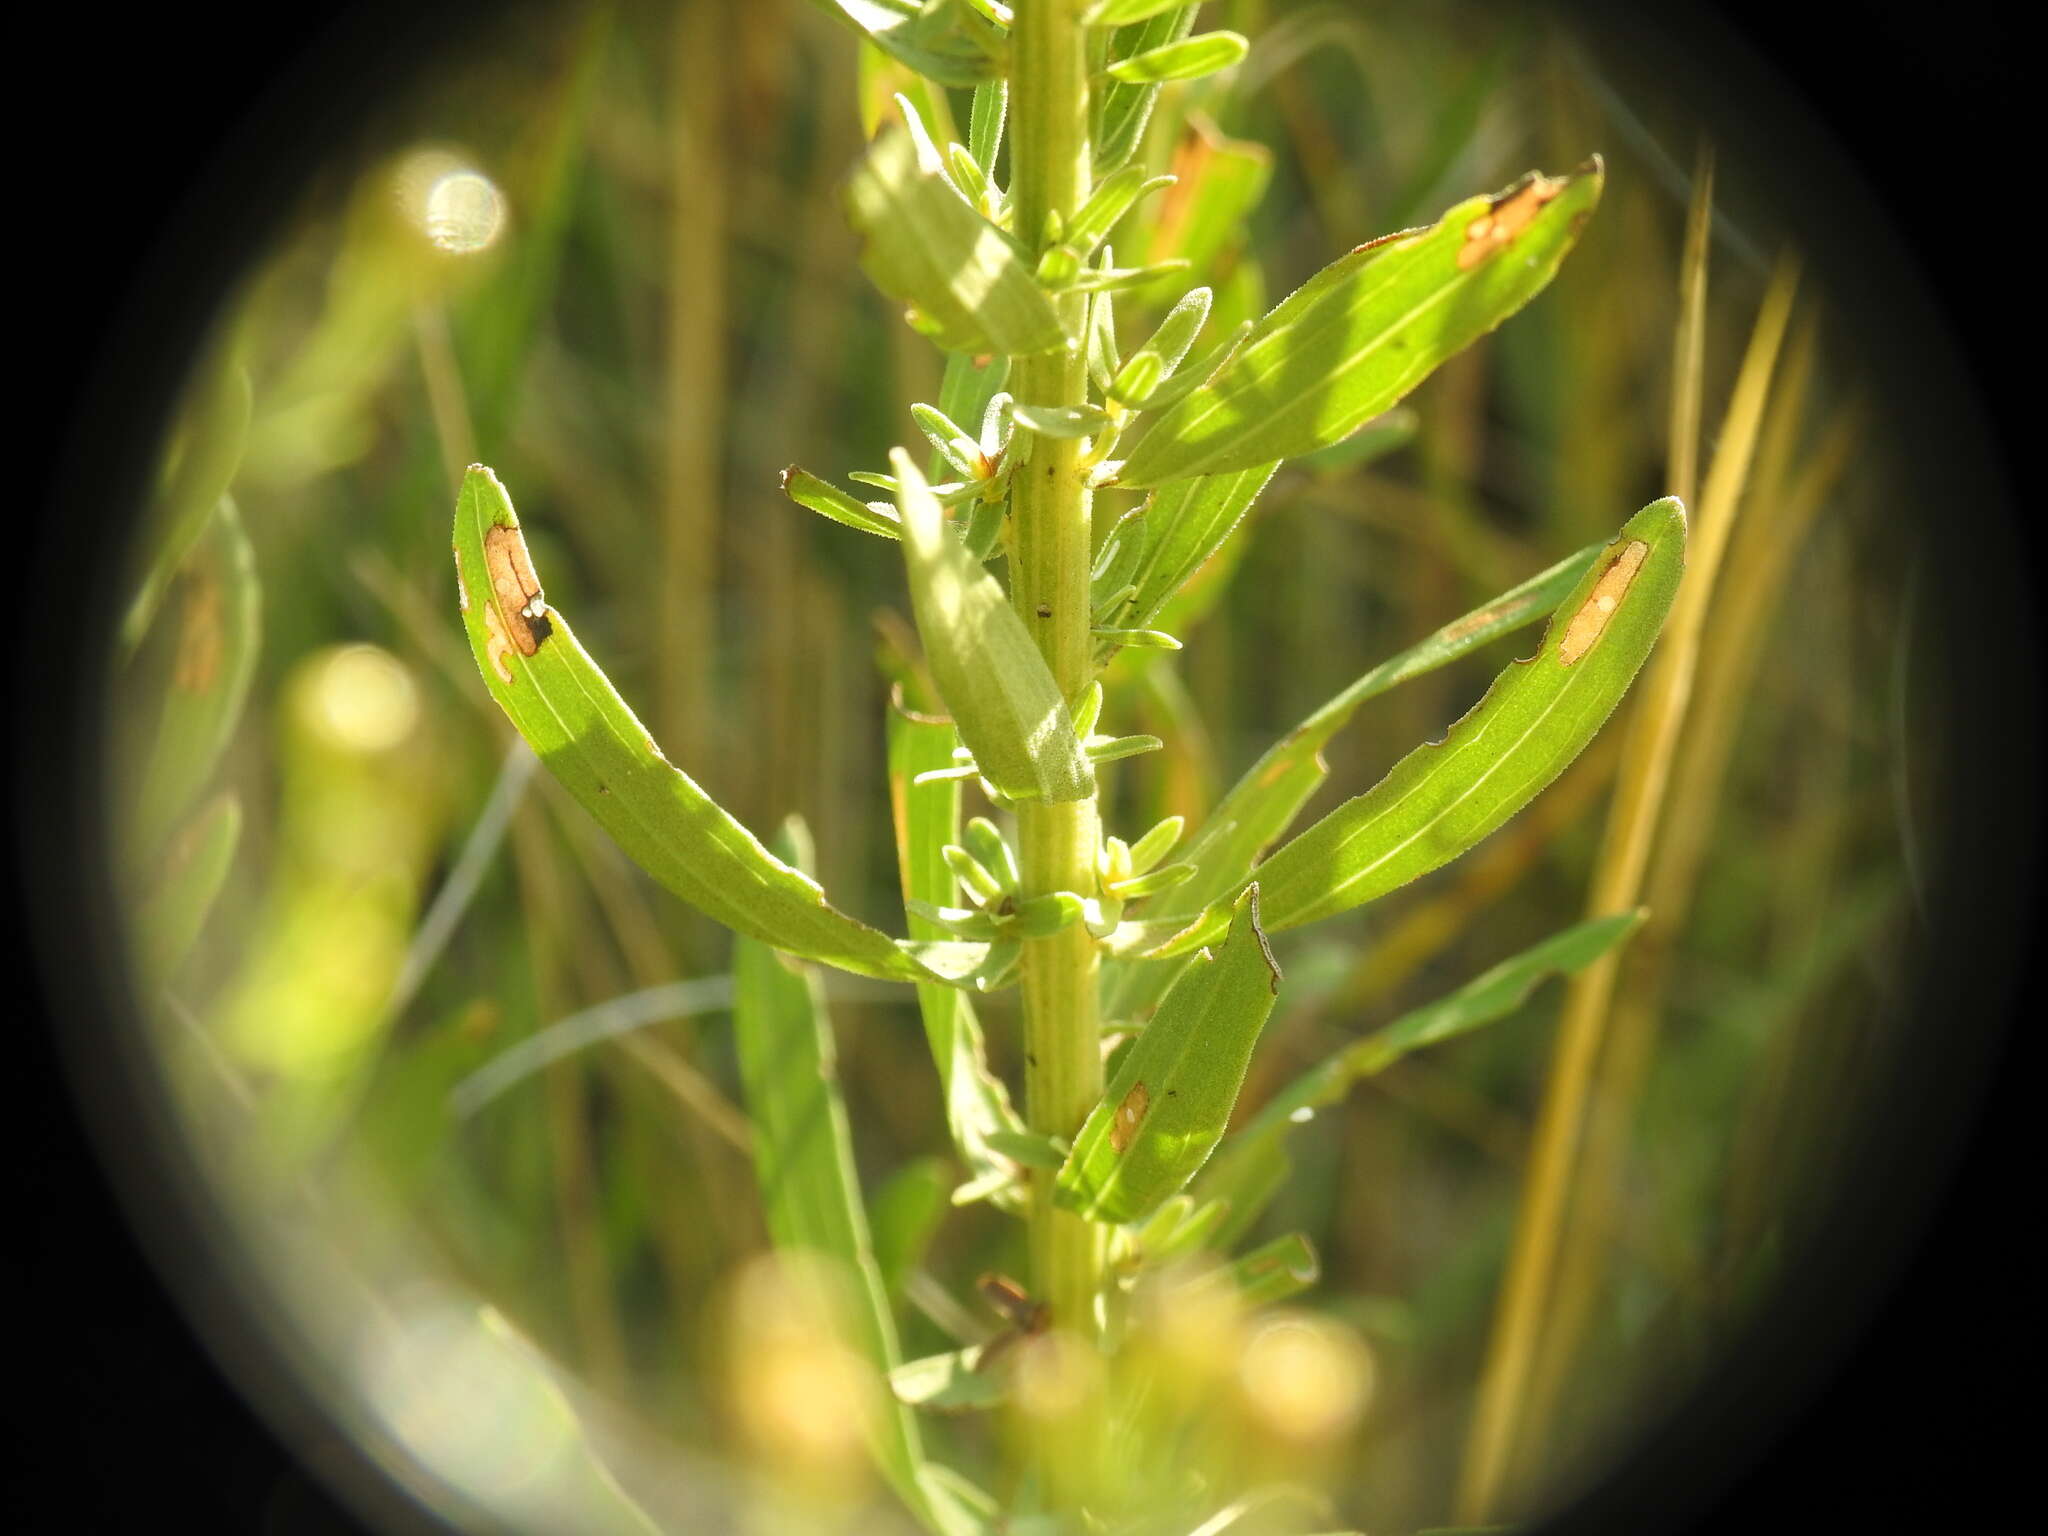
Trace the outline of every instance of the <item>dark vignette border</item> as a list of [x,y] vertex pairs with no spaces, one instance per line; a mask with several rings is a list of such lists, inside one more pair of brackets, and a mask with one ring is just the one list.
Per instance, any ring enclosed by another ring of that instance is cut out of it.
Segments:
[[[1920,497],[1943,532],[1928,572],[1943,653],[1999,659],[1947,677],[1947,740],[1986,745],[1955,756],[1948,863],[1933,883],[1934,967],[1916,1012],[1947,1027],[1915,1038],[1855,1163],[1863,1172],[1764,1323],[1613,1477],[1553,1523],[1556,1531],[1730,1530],[1818,1505],[1830,1525],[1958,1520],[2018,1481],[2020,1429],[1990,1405],[2039,1334],[2023,1313],[2010,1200],[2031,1163],[2019,1154],[2018,1096],[2033,1076],[1995,1026],[2011,1014],[2038,876],[2037,546],[2014,519],[2020,396],[2001,390],[1997,357],[2024,345],[1999,286],[2031,200],[2012,154],[2023,106],[2017,36],[1983,4],[1864,6],[1844,25],[1747,0],[1687,18],[1596,0],[1588,19],[1722,126],[1729,159],[1777,160],[1816,266],[1853,314],[1883,317],[1862,335],[1870,370],[1917,408],[1911,430],[1954,456],[1915,455]],[[311,1397],[280,1371],[236,1354],[221,1274],[200,1274],[174,1204],[175,1170],[126,1170],[117,1215],[59,1064],[88,1089],[96,1138],[173,1145],[112,1023],[128,1010],[109,929],[92,728],[119,592],[107,576],[174,390],[222,291],[293,205],[301,154],[332,151],[419,62],[503,16],[473,1],[424,7],[326,4],[216,28],[184,12],[146,17],[44,16],[19,57],[65,67],[78,105],[17,126],[38,275],[16,302],[66,329],[21,378],[37,395],[20,441],[58,454],[25,539],[27,623],[14,625],[14,804],[25,873],[13,891],[41,949],[39,1002],[53,1030],[30,1037],[12,1170],[31,1248],[11,1266],[30,1282],[29,1349],[56,1347],[8,1409],[46,1490],[122,1529],[144,1513],[203,1513],[225,1530],[437,1530],[322,1421]],[[249,1413],[159,1294],[141,1254],[179,1273],[178,1299],[273,1427]],[[268,1438],[274,1432],[354,1504],[355,1527]],[[103,162],[84,135],[92,115],[130,142],[122,164]],[[1994,803],[2027,808],[1997,823],[1980,812]]]

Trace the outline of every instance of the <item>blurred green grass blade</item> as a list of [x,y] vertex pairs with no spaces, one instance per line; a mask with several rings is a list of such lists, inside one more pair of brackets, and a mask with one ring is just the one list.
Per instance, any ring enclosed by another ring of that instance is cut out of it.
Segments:
[[950,351],[1022,356],[1061,349],[1069,343],[1053,305],[1014,241],[963,199],[945,175],[937,156],[909,130],[892,126],[883,131],[847,184],[847,202],[853,226],[864,238],[862,265],[881,292],[914,307],[937,344]]
[[[1113,617],[1114,628],[1151,629],[1174,594],[1228,538],[1277,469],[1277,464],[1265,464],[1235,473],[1200,477],[1164,486],[1150,498],[1145,509],[1147,537],[1144,552],[1130,578],[1137,591]],[[1098,661],[1105,660],[1118,648],[1110,641],[1097,644]]]
[[1241,34],[1224,30],[1196,35],[1117,59],[1108,66],[1108,78],[1119,83],[1153,83],[1200,78],[1230,67],[1241,61],[1249,50],[1249,41]]
[[196,942],[228,873],[239,838],[242,818],[239,798],[231,791],[222,791],[206,803],[174,837],[155,881],[135,910],[134,919],[141,963],[139,969],[142,980],[151,987],[168,982]]
[[969,39],[945,26],[943,14],[936,21],[923,15],[924,8],[910,0],[812,0],[813,5],[845,24],[909,68],[945,87],[972,88],[995,73],[995,63]]
[[[1094,165],[1098,176],[1114,171],[1132,157],[1142,138],[1161,87],[1154,83],[1110,80],[1094,93]],[[1109,34],[1107,53],[1109,60],[1124,59],[1161,48],[1186,38],[1193,29],[1198,6],[1190,4],[1160,11],[1130,25],[1120,26]]]
[[[788,952],[862,974],[892,980],[956,979],[978,962],[969,945],[915,960],[886,935],[833,908],[815,881],[771,855],[756,838],[669,762],[555,609],[543,605],[544,617],[530,622],[539,642],[532,656],[500,637],[517,634],[528,621],[507,610],[492,582],[484,549],[490,529],[520,527],[508,496],[490,469],[473,465],[465,476],[455,516],[454,541],[464,628],[487,689],[551,773],[657,883],[730,928]],[[931,965],[949,966],[943,978]]]
[[1075,1138],[1074,1148],[1054,1184],[1054,1202],[1099,1222],[1143,1221],[1193,1177],[1222,1135],[1242,1085],[1252,1050],[1276,998],[1281,976],[1259,927],[1259,888],[1253,884],[1238,898],[1227,938],[1184,970],[1122,1061],[1111,1083]]
[[1238,1258],[1228,1271],[1245,1305],[1252,1307],[1271,1305],[1288,1299],[1312,1287],[1320,1277],[1320,1265],[1312,1243],[1298,1231],[1282,1236]]
[[1084,799],[1094,792],[1093,774],[1076,737],[1070,711],[1038,650],[999,584],[948,530],[939,506],[909,456],[895,449],[890,464],[900,483],[899,506],[913,611],[940,694],[982,778],[1008,798],[1060,802]]
[[231,499],[220,496],[181,566],[174,656],[155,731],[136,791],[129,855],[147,867],[210,781],[244,710],[261,642],[261,593],[254,552]]
[[1537,987],[1548,978],[1578,972],[1627,940],[1646,916],[1640,910],[1581,922],[1496,965],[1448,995],[1339,1050],[1275,1095],[1226,1143],[1199,1180],[1196,1192],[1201,1199],[1227,1202],[1230,1210],[1215,1239],[1224,1246],[1248,1229],[1289,1174],[1285,1142],[1293,1128],[1310,1120],[1316,1110],[1340,1103],[1356,1083],[1379,1072],[1411,1052],[1505,1019],[1520,1010]]
[[1366,244],[1338,259],[1266,315],[1217,376],[1153,422],[1125,459],[1117,482],[1137,489],[1258,464],[1326,448],[1399,401],[1433,369],[1522,308],[1550,281],[1599,198],[1604,178],[1598,159],[1559,179],[1530,177],[1496,198],[1475,197],[1452,208],[1434,228]]
[[[1605,545],[1591,545],[1445,626],[1412,647],[1363,674],[1277,742],[1236,782],[1177,857],[1196,866],[1195,876],[1146,905],[1145,916],[1150,923],[1190,922],[1206,907],[1224,899],[1247,877],[1263,850],[1276,842],[1328,775],[1320,752],[1365,702],[1399,684],[1436,669],[1553,611],[1583,578]],[[1105,984],[1105,1007],[1110,1018],[1134,1018],[1163,994],[1176,968],[1165,962],[1113,964]]]
[[[902,1362],[895,1327],[867,1225],[845,1106],[838,1086],[834,1043],[816,977],[793,967],[768,946],[741,935],[734,943],[734,1039],[767,1228],[777,1250],[816,1253],[843,1267],[858,1293],[847,1315],[854,1336],[849,1341],[884,1380]],[[924,1458],[918,1428],[907,1407],[891,1403],[875,1415],[873,1449],[892,1485],[917,1508],[926,1501],[917,1473]],[[808,864],[808,834],[793,817],[778,837],[778,850],[792,868]]]
[[904,1164],[884,1181],[869,1203],[873,1250],[885,1291],[892,1300],[903,1295],[906,1276],[923,1261],[939,1223],[951,1207],[949,1198],[956,1176],[944,1158],[926,1157]]
[[1404,758],[1374,788],[1339,807],[1256,867],[1273,930],[1296,926],[1358,906],[1444,864],[1492,832],[1549,785],[1592,739],[1622,697],[1654,644],[1680,584],[1685,562],[1685,513],[1675,499],[1665,497],[1632,518],[1556,610],[1538,654],[1510,666],[1440,742],[1423,745]]
[[1006,1377],[993,1369],[985,1372],[977,1368],[984,1351],[983,1345],[972,1345],[965,1348],[908,1362],[889,1373],[890,1388],[899,1402],[930,1412],[951,1413],[990,1409],[1000,1406],[1008,1397]]
[[209,520],[227,495],[244,454],[253,407],[253,390],[247,370],[223,357],[209,364],[202,390],[180,424],[179,441],[150,524],[158,531],[156,551],[122,620],[122,649],[131,652],[139,645],[173,579],[209,526]]
[[[1011,1163],[989,1147],[990,1135],[1024,1129],[1003,1085],[988,1068],[983,1033],[970,997],[952,987],[920,984],[916,993],[927,1040],[940,1077],[948,1128],[971,1187],[980,1187],[1004,1208],[1016,1208],[1023,1194]],[[912,713],[903,707],[899,695],[890,708],[887,727],[887,768],[900,877],[905,898],[940,906],[952,903],[954,879],[942,849],[960,842],[961,785],[957,780],[914,782],[921,773],[951,766],[958,737],[949,719]],[[928,919],[911,914],[907,922],[912,939],[937,941],[945,931]]]

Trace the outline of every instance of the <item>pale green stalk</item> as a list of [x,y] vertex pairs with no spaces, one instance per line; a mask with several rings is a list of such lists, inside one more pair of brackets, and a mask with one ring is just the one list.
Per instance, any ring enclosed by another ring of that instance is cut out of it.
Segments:
[[[1079,440],[1036,438],[1012,482],[1011,597],[1065,697],[1075,702],[1092,680],[1089,597],[1091,499]],[[1035,241],[1051,213],[1070,220],[1090,191],[1089,79],[1081,0],[1020,0],[1014,12],[1011,114],[1014,228],[1026,241]],[[1030,1129],[1072,1138],[1102,1092],[1096,948],[1084,927],[1024,944],[1021,977],[1026,1051],[1025,1114]],[[1033,1294],[1048,1305],[1055,1326],[1094,1339],[1102,1260],[1099,1226],[1052,1207],[1049,1179],[1034,1187],[1030,1239]],[[1024,896],[1064,890],[1093,895],[1099,835],[1097,804],[1091,799],[1053,804],[1024,803],[1019,812],[1020,866]],[[1011,386],[1021,404],[1067,407],[1086,404],[1086,364],[1079,352],[1050,352],[1017,360]],[[1069,334],[1082,334],[1080,296],[1059,300]]]

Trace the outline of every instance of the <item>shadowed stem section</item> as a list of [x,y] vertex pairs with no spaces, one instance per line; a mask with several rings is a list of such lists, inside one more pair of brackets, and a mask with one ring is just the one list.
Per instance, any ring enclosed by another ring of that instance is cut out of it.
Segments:
[[[1014,12],[1011,97],[1012,195],[1017,235],[1035,246],[1050,214],[1069,221],[1090,191],[1089,88],[1081,0],[1019,0]],[[1077,439],[1034,438],[1013,479],[1009,559],[1012,600],[1070,704],[1091,682],[1088,597],[1091,501]],[[1071,1138],[1078,1130],[1103,1089],[1097,997],[1097,952],[1085,929],[1076,926],[1024,945],[1021,980],[1025,1037],[1025,1117],[1033,1130]],[[1032,1292],[1049,1307],[1054,1326],[1093,1340],[1101,1266],[1100,1228],[1051,1206],[1051,1179],[1036,1178],[1030,1222]],[[1097,805],[1092,799],[1056,804],[1025,803],[1019,810],[1020,873],[1025,897],[1064,889],[1092,896],[1099,836]],[[1020,403],[1069,408],[1086,404],[1086,360],[1075,350],[1018,359],[1011,385]],[[1081,299],[1059,300],[1068,335],[1082,334]],[[1047,1465],[1041,1471],[1078,1488],[1073,1469]]]

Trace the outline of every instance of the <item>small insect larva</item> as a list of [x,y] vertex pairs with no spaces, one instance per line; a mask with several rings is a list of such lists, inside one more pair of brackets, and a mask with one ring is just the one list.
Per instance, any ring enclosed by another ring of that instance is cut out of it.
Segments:
[[1149,1109],[1150,1095],[1146,1084],[1141,1081],[1134,1085],[1118,1107],[1111,1124],[1109,1138],[1113,1150],[1119,1154],[1126,1151]]
[[1631,540],[1620,553],[1611,560],[1596,582],[1591,592],[1565,626],[1558,652],[1560,663],[1568,667],[1583,657],[1599,639],[1649,554],[1649,545],[1642,540]]

